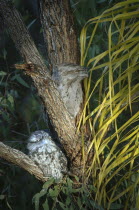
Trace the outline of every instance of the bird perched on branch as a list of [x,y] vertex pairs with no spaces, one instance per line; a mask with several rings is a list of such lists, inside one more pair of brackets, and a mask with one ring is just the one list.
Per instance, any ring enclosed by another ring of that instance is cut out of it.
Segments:
[[58,90],[65,105],[65,106],[72,117],[75,118],[79,112],[81,105],[83,102],[83,92],[81,84],[81,82],[84,78],[88,77],[87,68],[74,64],[68,64],[64,63],[66,64],[60,64],[55,66],[53,70],[53,73],[52,78],[55,82],[57,86]]
[[[28,141],[27,148],[29,151],[29,155],[32,160],[38,165],[43,172],[45,177],[53,177],[58,180],[62,179],[63,175],[67,173],[67,159],[60,147],[58,147],[56,143],[53,140],[48,132],[44,131],[34,131],[36,132],[32,133]],[[67,110],[70,114],[72,118],[76,117],[80,110],[81,105],[83,102],[83,93],[81,83],[82,80],[88,76],[86,68],[73,64],[59,64],[61,65],[56,65],[53,70],[52,79],[55,83],[60,94],[64,104]],[[21,69],[23,69],[31,74],[36,73],[37,71],[38,66],[35,64],[30,63],[26,64],[16,64],[15,67]]]
[[28,140],[27,148],[29,151],[29,156],[40,168],[43,172],[45,177],[49,177],[48,178],[52,177],[56,179],[57,180],[61,180],[63,176],[64,175],[62,174],[67,172],[67,159],[64,154],[61,150],[52,139],[49,132],[47,131],[39,130],[32,133]]
[[[81,82],[83,79],[88,77],[87,68],[74,64],[69,64],[65,63],[63,64],[55,65],[53,69],[53,71],[52,78],[55,83],[60,94],[64,104],[71,116],[71,117],[75,119],[75,118],[79,112],[81,107],[81,105],[83,102],[83,92],[81,84]],[[14,67],[18,69],[23,69],[25,70],[27,74],[33,74],[33,72],[37,72],[38,68],[42,68],[41,67],[35,64],[31,63],[26,63],[28,64],[15,64]]]

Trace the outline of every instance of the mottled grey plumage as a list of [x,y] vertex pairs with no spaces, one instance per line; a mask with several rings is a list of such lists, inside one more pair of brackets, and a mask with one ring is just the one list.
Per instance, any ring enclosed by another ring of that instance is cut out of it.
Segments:
[[55,82],[56,82],[58,90],[64,103],[66,108],[73,118],[75,118],[77,115],[80,109],[80,107],[83,101],[83,93],[82,89],[81,82],[84,78],[88,77],[88,74],[86,68],[75,64],[60,64],[56,66],[55,66],[53,70],[53,74],[52,77]]
[[[39,130],[41,131],[36,131],[32,133],[28,141],[27,147],[29,151],[29,155],[32,160],[38,165],[43,172],[45,177],[53,177],[56,179],[62,179],[63,175],[62,171],[63,172],[67,173],[67,160],[64,154],[61,150],[52,139],[49,133],[44,131]],[[75,118],[77,115],[80,109],[80,107],[83,101],[83,93],[81,85],[81,81],[88,76],[86,69],[86,68],[73,64],[59,64],[61,65],[56,65],[53,70],[53,73],[52,78],[55,82],[57,86],[58,90],[65,105],[65,106],[72,117]]]
[[52,139],[48,132],[46,132],[42,130],[38,130],[31,134],[31,135],[28,140],[27,148],[29,151],[29,155],[32,160],[38,165],[43,172],[45,177],[54,177],[54,178],[59,180],[62,179],[63,175],[62,171],[66,173],[67,169],[67,160],[65,156],[61,150],[55,143]]

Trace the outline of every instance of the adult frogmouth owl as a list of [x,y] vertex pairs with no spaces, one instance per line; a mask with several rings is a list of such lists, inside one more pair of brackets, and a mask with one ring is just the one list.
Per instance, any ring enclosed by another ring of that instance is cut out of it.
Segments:
[[[67,110],[70,114],[72,118],[76,118],[76,117],[80,110],[81,106],[81,105],[83,102],[83,92],[81,84],[81,82],[84,78],[88,77],[87,68],[74,64],[69,64],[65,63],[63,64],[55,65],[53,69],[52,79],[55,83],[60,94],[62,100]],[[38,67],[41,68],[35,64],[29,63],[27,64],[15,64],[14,67],[19,69],[23,69],[27,72],[25,73],[33,74],[33,72],[36,72]]]
[[80,109],[80,107],[83,102],[83,93],[82,89],[81,82],[84,78],[88,77],[87,69],[78,65],[74,64],[68,64],[64,63],[66,64],[60,64],[55,66],[53,70],[53,74],[52,77],[56,84],[59,92],[63,101],[65,105],[65,106],[72,117],[75,118],[77,115]]

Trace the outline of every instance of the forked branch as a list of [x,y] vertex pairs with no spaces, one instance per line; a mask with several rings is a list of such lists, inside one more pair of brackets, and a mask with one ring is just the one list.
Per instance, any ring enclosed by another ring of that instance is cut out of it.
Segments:
[[[19,14],[10,0],[0,0],[0,15],[4,21],[5,25],[8,29],[17,49],[18,49],[21,55],[24,59],[26,63],[30,63],[35,64],[36,68],[31,71],[26,71],[27,74],[32,78],[37,89],[39,95],[42,99],[52,123],[65,150],[68,157],[71,161],[73,171],[81,166],[82,162],[81,157],[81,143],[79,140],[79,136],[76,132],[76,128],[75,123],[71,118],[71,117],[64,105],[59,93],[54,82],[51,78],[50,69],[47,68],[28,32]],[[58,6],[59,6],[58,2],[63,6],[59,8],[64,16],[64,21],[56,22],[55,29],[53,32],[53,34],[55,30],[58,34],[60,27],[64,30],[64,26],[66,31],[63,34],[59,32],[59,36],[66,36],[62,38],[60,42],[63,40],[63,52],[59,47],[59,43],[57,39],[56,40],[55,46],[57,49],[57,56],[55,57],[54,62],[73,62],[77,63],[77,46],[75,33],[72,26],[70,32],[67,31],[70,24],[74,22],[70,20],[71,16],[67,16],[66,12],[69,12],[68,7],[68,1],[63,0],[57,1],[45,1],[45,6],[51,7],[53,5],[55,6],[51,8],[57,9],[55,10],[59,12]],[[52,38],[50,34],[46,34],[46,39],[50,39]],[[67,52],[70,50],[75,47],[75,53]],[[60,61],[57,57],[60,52]],[[53,61],[51,55],[50,57],[50,62]],[[53,27],[51,23],[48,28]],[[56,15],[53,11],[51,15]],[[73,45],[74,42],[74,46],[70,45],[70,41]],[[7,149],[4,146],[2,150]],[[5,154],[7,154],[3,152],[3,159]],[[52,42],[49,40],[48,44]],[[68,27],[65,26],[69,23]],[[51,48],[49,45],[48,50]],[[66,23],[66,17],[68,18]],[[66,58],[67,56],[67,60],[63,60]],[[13,161],[17,161],[14,158]],[[45,15],[43,12],[43,17]],[[69,59],[71,55],[71,60]],[[72,43],[71,40],[71,36],[72,38]],[[43,22],[44,24],[44,18]]]

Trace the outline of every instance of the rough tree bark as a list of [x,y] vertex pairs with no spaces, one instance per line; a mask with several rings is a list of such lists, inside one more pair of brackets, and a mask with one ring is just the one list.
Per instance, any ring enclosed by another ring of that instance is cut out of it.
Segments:
[[72,13],[70,9],[69,1],[67,0],[41,0],[40,2],[41,16],[41,20],[43,28],[44,38],[47,46],[48,52],[49,62],[53,65],[61,63],[74,63],[79,64],[79,60],[80,56],[79,51],[79,47],[77,41],[77,34],[74,26],[74,22]]
[[[74,171],[74,174],[81,174],[82,159],[81,158],[81,142],[79,138],[80,134],[76,132],[76,126],[70,115],[67,111],[61,99],[58,91],[54,82],[51,78],[51,68],[54,64],[63,63],[74,63],[78,64],[79,60],[79,52],[77,42],[77,36],[73,26],[74,25],[73,18],[70,11],[69,4],[67,0],[40,0],[41,15],[41,19],[44,33],[44,37],[47,44],[49,61],[49,68],[45,65],[38,51],[25,26],[22,21],[21,17],[10,0],[0,0],[0,15],[9,31],[11,37],[14,42],[16,47],[26,63],[30,63],[35,65],[31,71],[27,70],[24,72],[32,78],[37,89],[39,95],[42,99],[54,127],[62,144],[71,163],[71,171]],[[8,160],[12,159],[12,162],[17,163],[14,159],[12,152],[9,153],[11,157],[7,159],[1,152],[5,148],[0,146],[0,157],[4,158]],[[35,174],[37,178],[39,176],[33,171],[34,175]],[[22,168],[22,164],[17,164],[20,165]],[[27,171],[28,165],[27,168],[25,167]],[[19,157],[23,157],[22,155]]]
[[0,144],[0,157],[5,159],[6,160],[15,164],[26,170],[31,174],[34,174],[36,178],[43,181],[47,181],[49,179],[45,177],[44,178],[43,173],[37,165],[26,155],[20,151],[12,148],[6,145],[4,145],[1,141]]

